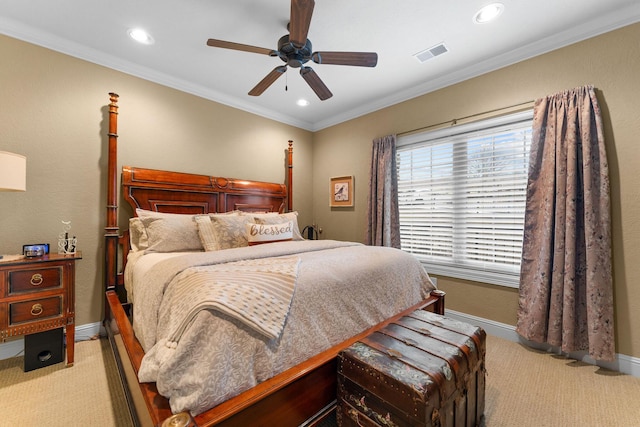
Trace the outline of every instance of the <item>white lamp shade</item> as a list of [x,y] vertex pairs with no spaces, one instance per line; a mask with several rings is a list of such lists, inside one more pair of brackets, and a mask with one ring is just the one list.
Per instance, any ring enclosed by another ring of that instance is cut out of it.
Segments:
[[0,151],[0,191],[26,191],[26,157],[24,156],[12,153]]

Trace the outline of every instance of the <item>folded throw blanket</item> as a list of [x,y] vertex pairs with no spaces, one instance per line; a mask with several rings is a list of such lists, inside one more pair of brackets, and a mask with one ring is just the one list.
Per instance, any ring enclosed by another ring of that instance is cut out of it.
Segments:
[[173,286],[169,287],[165,296],[172,306],[169,332],[165,345],[171,348],[176,346],[182,334],[200,310],[218,310],[242,322],[249,327],[271,339],[275,339],[279,337],[284,327],[294,292],[300,258],[295,256],[281,258],[255,259],[216,265],[214,269],[206,267],[196,267],[186,270],[178,276]]

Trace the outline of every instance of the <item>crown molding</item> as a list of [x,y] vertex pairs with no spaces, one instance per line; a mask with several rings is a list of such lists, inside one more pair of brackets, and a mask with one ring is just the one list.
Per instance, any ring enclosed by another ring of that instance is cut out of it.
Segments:
[[446,87],[572,44],[640,21],[640,2],[609,13],[558,34],[538,40],[501,55],[482,61],[453,73],[437,76],[421,85],[407,89],[317,122],[307,122],[269,109],[261,108],[240,98],[226,95],[221,93],[157,71],[150,68],[140,66],[113,56],[5,18],[0,17],[0,33],[71,56],[187,93],[272,120],[314,132],[374,112]]

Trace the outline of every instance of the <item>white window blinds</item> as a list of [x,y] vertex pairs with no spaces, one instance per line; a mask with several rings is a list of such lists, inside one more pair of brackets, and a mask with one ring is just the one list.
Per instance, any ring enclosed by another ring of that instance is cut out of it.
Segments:
[[531,131],[532,111],[511,115],[399,138],[397,151],[398,185],[401,239],[402,249],[415,255],[423,262],[430,273],[484,282],[517,287],[519,276]]

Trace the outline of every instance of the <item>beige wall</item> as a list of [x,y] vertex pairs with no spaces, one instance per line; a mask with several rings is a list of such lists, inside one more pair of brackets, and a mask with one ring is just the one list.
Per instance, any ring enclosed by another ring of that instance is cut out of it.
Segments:
[[23,42],[0,35],[0,79],[2,91],[0,118],[0,150],[27,155],[27,193],[0,193],[0,253],[8,254],[21,253],[23,243],[55,243],[63,220],[72,220],[72,231],[77,237],[84,258],[79,262],[76,280],[76,325],[100,322],[103,312],[103,240],[106,206],[106,107],[109,101],[108,91],[120,93],[119,136],[119,164],[267,181],[285,182],[285,152],[289,139],[295,140],[294,207],[301,212],[301,225],[310,221],[312,153],[310,132],[266,119]]
[[[484,75],[315,133],[313,139],[314,177],[314,218],[323,228],[325,238],[342,238],[363,241],[366,224],[366,195],[371,142],[373,138],[423,127],[528,101],[563,90],[592,83],[597,89],[605,123],[612,196],[614,276],[616,311],[617,352],[640,358],[640,288],[634,278],[640,275],[640,190],[640,151],[638,147],[640,130],[640,24],[636,24]],[[518,290],[509,288],[439,277],[439,286],[447,292],[447,306],[451,309],[515,326]],[[352,210],[330,209],[328,183],[331,176],[353,174],[356,178],[356,207]]]

